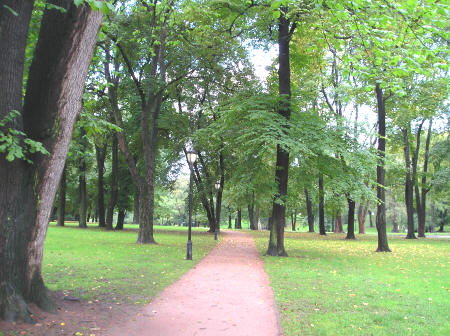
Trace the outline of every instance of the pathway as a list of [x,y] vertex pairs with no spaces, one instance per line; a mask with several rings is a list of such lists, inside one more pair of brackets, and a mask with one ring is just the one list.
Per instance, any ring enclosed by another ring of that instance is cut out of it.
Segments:
[[273,336],[282,335],[278,320],[278,315],[268,277],[263,268],[263,264],[256,249],[253,239],[249,234],[241,232],[221,232],[222,241],[217,247],[179,280],[165,290],[138,314],[124,324],[115,326],[105,333],[109,336],[144,336],[148,335],[157,336],[218,336],[225,335],[242,336],[246,335],[257,336]]

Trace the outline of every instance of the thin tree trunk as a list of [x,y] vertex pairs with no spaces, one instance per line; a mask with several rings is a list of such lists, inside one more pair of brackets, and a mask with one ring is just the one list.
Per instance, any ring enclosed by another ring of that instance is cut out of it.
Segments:
[[[266,255],[275,256],[287,256],[284,245],[284,234],[286,215],[286,208],[285,204],[288,186],[289,154],[281,145],[277,144],[275,179],[277,186],[277,193],[274,197],[272,215],[272,227],[270,231],[269,243]],[[290,40],[294,31],[296,26],[296,21],[292,25],[288,16],[288,7],[283,5],[280,8],[281,15],[278,19],[278,39],[279,55],[278,82],[280,103],[277,113],[285,119],[289,121],[291,112],[291,90],[290,67]]]
[[260,230],[261,229],[260,220],[260,209],[257,205],[256,207],[255,214],[255,220],[256,230]]
[[296,210],[294,210],[293,212],[292,210],[291,217],[291,225],[292,231],[296,232]]
[[235,228],[238,229],[242,229],[242,212],[240,208],[237,210],[237,214]]
[[370,223],[370,227],[372,228],[373,226],[372,215],[372,211],[370,210],[368,210]]
[[136,190],[134,194],[134,203],[133,220],[133,224],[138,224],[139,222],[139,193],[137,187]]
[[[87,228],[86,218],[87,212],[87,197],[86,174],[86,163],[84,157],[80,159],[79,174],[79,227],[82,228]],[[85,132],[82,132],[82,136],[83,134]]]
[[408,131],[406,127],[402,129],[404,143],[404,147],[405,169],[406,173],[405,178],[405,202],[407,213],[407,230],[408,230],[407,234],[406,239],[416,239],[414,231],[413,205],[413,182],[411,178],[411,168],[410,157],[408,135]]
[[231,210],[228,206],[228,213],[229,211],[228,220],[228,229],[232,229],[232,221]]
[[308,227],[308,231],[310,232],[314,232],[314,216],[312,208],[312,204],[307,188],[304,189],[304,190],[306,202],[307,213]]
[[66,185],[67,187],[66,178],[66,167],[64,167],[60,183],[60,187],[58,201],[58,216],[57,225],[60,226],[64,226],[65,213],[66,195]]
[[251,204],[248,204],[248,209],[250,225],[250,229],[253,230],[257,230],[257,222],[254,214],[255,202],[255,195],[253,191],[252,193],[252,199]]
[[[85,6],[76,7],[72,1],[57,1],[58,5],[66,9],[64,13],[52,9],[44,11],[38,40],[29,72],[23,110],[22,106],[22,91],[24,51],[33,1],[3,1],[0,7],[0,115],[1,119],[12,110],[22,111],[23,119],[17,120],[14,125],[16,129],[23,130],[29,138],[42,142],[50,154],[46,155],[36,154],[32,156],[33,164],[26,164],[18,160],[11,162],[5,160],[4,153],[0,155],[0,319],[32,321],[25,302],[31,302],[45,310],[54,311],[54,306],[48,297],[41,273],[43,248],[49,220],[65,161],[75,120],[79,112],[83,87],[101,19],[101,13],[94,13]],[[15,11],[19,16],[14,15],[4,4]]]
[[[431,139],[432,125],[432,119],[430,119],[428,131],[426,141],[424,157],[424,161],[423,174],[421,182],[422,187],[421,188],[421,195],[420,210],[418,213],[418,237],[425,237],[425,231],[426,209],[426,195],[429,190],[426,183],[427,177],[428,168],[429,152],[430,143]],[[420,197],[417,194],[416,197]]]
[[115,228],[115,230],[123,230],[124,226],[124,221],[126,213],[125,210],[119,209],[118,214],[117,222]]
[[99,221],[99,227],[106,227],[105,220],[105,212],[104,195],[105,191],[104,188],[104,166],[106,155],[107,145],[103,144],[102,146],[95,146],[96,153],[97,167],[98,178],[97,183],[97,188],[98,192],[97,199],[97,205]]
[[319,180],[319,231],[320,235],[326,235],[325,226],[324,206],[324,194],[323,177],[324,176],[320,175]]
[[386,136],[385,129],[386,131],[385,122],[386,115],[385,106],[385,102],[382,89],[379,83],[376,83],[375,88],[377,100],[378,124],[378,151],[377,174],[377,197],[379,201],[377,207],[376,224],[378,235],[378,243],[377,252],[389,252],[391,251],[388,244],[386,228],[385,187],[385,156]]
[[348,206],[348,220],[347,225],[348,223],[347,234],[346,239],[355,239],[354,229],[355,209],[355,205],[356,207],[355,201],[349,198],[347,198]]
[[107,211],[106,222],[106,227],[105,225],[106,230],[113,230],[113,220],[114,210],[117,202],[118,196],[118,141],[117,136],[114,132],[112,139],[112,161],[111,184],[111,189],[110,187],[111,192]]

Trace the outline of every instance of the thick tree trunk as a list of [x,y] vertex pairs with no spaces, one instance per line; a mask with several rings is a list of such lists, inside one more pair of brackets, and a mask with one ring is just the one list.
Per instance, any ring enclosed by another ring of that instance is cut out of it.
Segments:
[[126,213],[125,210],[121,210],[121,208],[118,212],[118,216],[117,221],[115,228],[115,230],[123,230],[124,225],[124,221]]
[[405,177],[405,201],[407,216],[407,230],[408,230],[407,234],[406,239],[416,239],[414,231],[413,205],[413,182],[411,178],[411,169],[409,145],[408,136],[408,131],[406,127],[402,129],[404,143],[404,147],[405,169],[406,172]]
[[348,223],[347,221],[348,226],[346,239],[355,239],[354,229],[355,209],[355,205],[356,207],[355,201],[349,198],[347,198],[348,206]]
[[133,220],[133,224],[138,224],[139,222],[139,193],[137,187],[134,196],[134,203]]
[[326,235],[325,226],[325,218],[324,213],[325,215],[324,208],[324,194],[323,177],[324,176],[320,175],[319,180],[319,231],[320,235]]
[[378,82],[375,86],[377,100],[378,128],[378,151],[377,174],[377,196],[379,203],[377,206],[376,225],[378,234],[378,243],[377,252],[389,252],[391,251],[388,245],[386,227],[385,188],[385,156],[386,136],[385,117],[386,119],[385,102],[382,90]]
[[58,214],[57,225],[60,226],[64,226],[65,213],[66,195],[66,189],[67,185],[66,180],[66,167],[64,167],[60,183],[58,202]]
[[140,244],[152,244],[156,243],[154,239],[153,232],[153,224],[154,202],[154,188],[149,188],[147,183],[142,183],[140,187],[140,193],[139,197],[140,201],[140,222],[137,243]]
[[104,166],[106,155],[107,145],[103,144],[102,146],[95,146],[96,153],[97,167],[98,178],[97,185],[98,194],[97,199],[97,208],[99,220],[99,227],[106,227],[105,220],[105,215],[104,192],[105,194],[104,185]]
[[249,217],[250,227],[251,230],[255,230],[257,229],[255,224],[254,217],[254,206],[253,204],[249,204],[248,207],[248,213]]
[[342,216],[339,209],[338,212],[336,214],[334,233],[344,233],[342,220]]
[[359,234],[365,234],[365,223],[367,215],[368,207],[369,202],[368,201],[364,203],[366,204],[360,203],[360,204],[358,208],[358,228]]
[[[284,245],[284,233],[286,217],[286,208],[285,204],[288,187],[289,152],[279,144],[277,144],[275,179],[277,186],[277,193],[274,198],[272,214],[272,227],[270,231],[269,243],[266,255],[277,256],[287,256]],[[291,25],[290,19],[288,17],[288,10],[287,6],[281,5],[280,10],[281,14],[278,20],[278,36],[279,58],[278,79],[280,104],[277,113],[288,121],[290,119],[291,109],[291,90],[290,67],[290,40],[296,24]]]
[[[42,142],[50,154],[46,155],[36,154],[32,156],[33,164],[25,164],[17,160],[10,163],[5,161],[4,156],[0,154],[0,270],[0,319],[32,321],[25,302],[32,302],[46,310],[54,310],[54,306],[48,297],[41,273],[43,247],[52,208],[67,153],[74,124],[80,109],[83,87],[102,16],[99,12],[94,13],[86,6],[76,7],[72,1],[54,1],[67,10],[63,13],[52,9],[44,12],[38,41],[29,73],[23,111],[23,129],[29,138]],[[0,119],[13,109],[21,111],[22,83],[24,51],[29,19],[34,1],[2,1],[20,15],[15,17],[7,7],[0,6],[0,96]],[[20,121],[15,126],[21,128]]]
[[111,192],[108,206],[105,226],[106,230],[113,230],[113,222],[114,210],[117,202],[118,196],[118,143],[117,136],[114,132],[112,139],[112,163],[111,182],[111,186],[110,188]]
[[308,225],[308,231],[310,232],[314,232],[314,216],[312,208],[312,204],[311,200],[309,196],[308,190],[305,188],[304,190],[306,202],[307,215]]

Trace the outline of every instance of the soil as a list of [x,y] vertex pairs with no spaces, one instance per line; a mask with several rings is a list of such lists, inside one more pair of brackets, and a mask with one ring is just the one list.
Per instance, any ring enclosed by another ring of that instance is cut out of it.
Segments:
[[61,336],[65,335],[88,336],[143,336],[148,335],[157,336],[228,335],[239,336],[244,335],[273,336],[282,335],[272,290],[261,259],[251,236],[246,233],[231,231],[221,233],[221,242],[217,247],[179,280],[167,288],[146,307],[122,304],[118,305],[110,298],[92,301],[79,300],[60,292],[50,293],[57,307],[57,314],[46,313],[31,305],[36,324],[0,322],[0,330],[6,335]]
[[112,300],[106,299],[90,301],[84,301],[60,292],[51,292],[50,295],[57,308],[57,314],[48,313],[41,310],[34,305],[30,305],[29,308],[33,313],[32,317],[36,322],[35,324],[19,323],[0,321],[0,336],[2,331],[5,336],[13,335],[40,336],[65,336],[69,335],[84,336],[106,336],[105,331],[111,324],[134,315],[139,308],[133,305],[117,304]]

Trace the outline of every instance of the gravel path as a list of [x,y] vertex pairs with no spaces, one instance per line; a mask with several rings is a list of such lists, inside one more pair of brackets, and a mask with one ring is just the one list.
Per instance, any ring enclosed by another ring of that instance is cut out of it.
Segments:
[[105,333],[109,336],[129,335],[140,336],[148,335],[157,336],[189,336],[193,335],[206,336],[226,335],[241,336],[247,335],[256,336],[273,336],[282,335],[278,319],[278,315],[268,277],[264,270],[262,261],[257,251],[252,237],[248,234],[241,232],[221,232],[221,243],[207,256],[179,280],[170,286],[134,317],[124,324],[116,325]]

